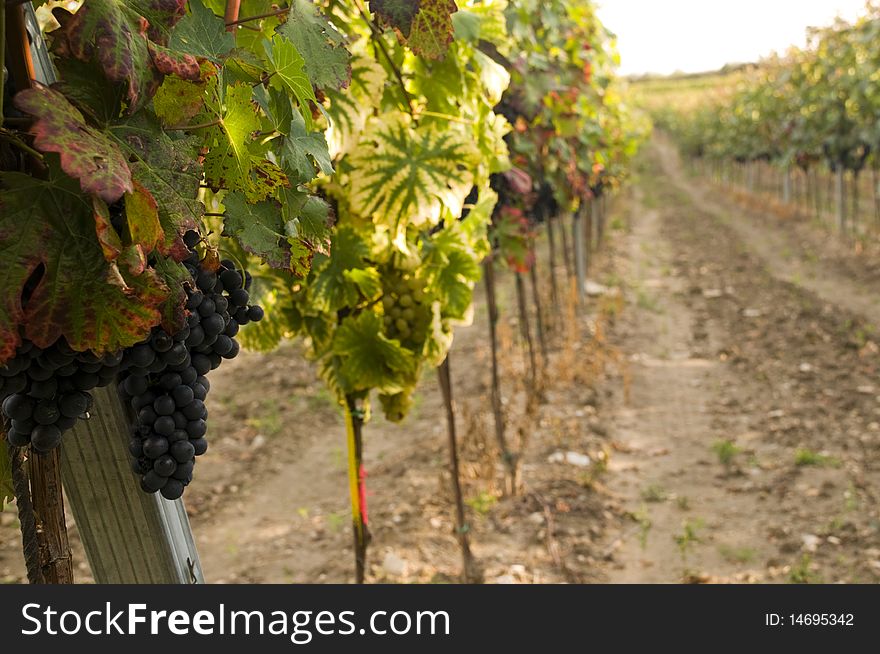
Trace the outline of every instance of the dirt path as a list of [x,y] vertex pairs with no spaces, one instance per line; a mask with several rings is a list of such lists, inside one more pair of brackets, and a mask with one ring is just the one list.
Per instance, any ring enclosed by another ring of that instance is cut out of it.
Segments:
[[613,337],[631,359],[631,402],[618,395],[610,430],[616,449],[609,486],[629,510],[633,522],[616,533],[608,576],[614,582],[731,581],[873,581],[880,572],[876,503],[878,489],[877,350],[865,337],[864,319],[855,312],[860,289],[838,278],[839,289],[802,283],[787,269],[772,263],[775,245],[749,222],[733,222],[684,176],[667,147],[655,146],[648,156],[636,192],[632,231],[619,255],[630,299],[623,323]]
[[864,317],[872,324],[880,326],[880,304],[877,300],[876,284],[862,283],[849,266],[842,270],[837,260],[828,258],[829,250],[840,257],[848,256],[858,265],[866,265],[866,261],[860,261],[828,232],[821,234],[822,244],[804,242],[774,215],[768,212],[763,215],[744,210],[725,198],[710,186],[687,179],[674,146],[666,141],[659,139],[656,143],[664,174],[703,211],[727,225],[762,261],[774,277],[807,289],[821,299]]
[[[624,495],[638,524],[631,529],[608,580],[614,583],[651,583],[677,581],[685,568],[731,574],[735,570],[716,549],[702,547],[691,553],[694,544],[682,540],[689,528],[700,539],[708,527],[717,542],[729,543],[731,548],[751,547],[751,543],[738,543],[741,534],[753,521],[749,509],[730,499],[709,462],[713,442],[721,436],[714,427],[711,409],[728,374],[716,357],[706,358],[710,345],[703,317],[678,297],[687,289],[684,280],[673,271],[674,255],[669,243],[663,239],[661,219],[656,209],[642,212],[627,243],[626,283],[635,291],[635,313],[627,321],[632,381],[630,402],[614,415],[614,436],[620,453],[615,456],[610,470],[617,474],[613,487]],[[692,513],[713,516],[710,525]],[[692,474],[703,467],[706,474]]]

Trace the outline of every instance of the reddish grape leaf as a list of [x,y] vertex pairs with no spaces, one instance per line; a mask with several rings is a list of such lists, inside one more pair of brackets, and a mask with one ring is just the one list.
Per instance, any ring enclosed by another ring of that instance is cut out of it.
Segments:
[[30,130],[35,137],[34,145],[42,152],[57,152],[61,157],[61,167],[69,175],[79,180],[83,191],[96,195],[109,204],[119,199],[124,193],[132,190],[131,172],[124,156],[116,144],[103,133],[87,125],[81,113],[58,92],[42,85],[22,91],[15,96],[14,103],[17,108],[33,116],[35,120]]
[[370,0],[369,5],[371,10],[377,17],[382,25],[389,26],[405,35],[409,35],[413,21],[420,8],[421,0]]
[[127,113],[134,113],[150,100],[165,74],[173,73],[185,78],[198,79],[198,65],[193,55],[167,49],[172,29],[185,14],[186,0],[88,0],[73,14],[57,6],[52,12],[62,27],[52,33],[53,52],[62,60],[73,59],[95,65],[109,81],[126,88]]
[[149,42],[148,49],[154,65],[159,72],[164,75],[174,75],[185,80],[196,81],[200,79],[200,66],[196,59],[191,55],[176,52],[165,47],[150,43]]
[[[79,192],[75,180],[63,177],[50,181],[40,180],[24,174],[3,172],[0,180],[0,295],[0,362],[8,358],[20,341],[19,327],[24,326],[26,336],[40,347],[48,347],[62,336],[78,351],[106,352],[130,346],[142,340],[160,319],[159,307],[168,298],[169,290],[151,268],[136,276],[106,260],[95,232],[95,211],[91,203]],[[39,268],[42,272],[27,301],[23,301],[27,280]]]
[[74,15],[58,7],[52,12],[62,27],[52,33],[54,54],[62,58],[72,58],[97,64],[111,82],[127,85],[128,112],[132,113],[152,97],[161,77],[152,64],[147,42],[148,20],[118,0],[89,0]]
[[139,14],[147,19],[149,26],[147,34],[150,40],[162,45],[167,45],[171,29],[185,16],[187,0],[126,0],[126,4]]
[[131,168],[134,181],[142,186],[156,202],[159,221],[165,238],[157,244],[159,252],[167,256],[172,256],[179,261],[188,256],[188,251],[182,240],[182,236],[187,230],[195,229],[204,212],[204,207],[198,199],[202,168],[194,155],[198,149],[200,140],[196,137],[184,137],[173,139],[163,131],[156,117],[145,110],[124,123],[111,128],[111,134],[131,161]]
[[370,8],[376,15],[382,25],[393,28],[400,40],[411,48],[415,54],[434,59],[439,59],[443,57],[453,39],[454,32],[452,15],[459,10],[454,0],[370,0]]

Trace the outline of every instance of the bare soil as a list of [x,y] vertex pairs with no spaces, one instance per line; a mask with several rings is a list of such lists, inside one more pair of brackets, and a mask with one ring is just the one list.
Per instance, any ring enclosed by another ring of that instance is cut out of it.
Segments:
[[[880,351],[874,336],[880,317],[870,286],[880,268],[874,254],[837,242],[804,218],[780,217],[779,212],[687,176],[673,148],[658,140],[646,151],[629,191],[612,205],[607,241],[592,263],[591,278],[600,284],[586,307],[576,311],[560,264],[561,306],[551,307],[546,270],[540,270],[548,322],[553,323],[540,403],[528,410],[526,362],[518,328],[512,275],[500,276],[502,363],[508,435],[522,454],[522,487],[518,496],[504,497],[489,401],[489,356],[485,305],[479,292],[473,324],[459,329],[451,360],[473,551],[489,583],[778,582],[876,582],[880,573],[880,385],[877,380]],[[354,577],[342,415],[295,343],[270,354],[247,353],[212,374],[210,447],[185,498],[206,574],[210,582],[348,583]],[[369,582],[456,582],[461,571],[447,468],[445,415],[434,370],[425,372],[411,419],[398,426],[375,413],[364,431],[371,536]],[[0,515],[0,579],[16,584],[24,579],[14,510]],[[72,537],[80,582],[91,578],[73,525]]]

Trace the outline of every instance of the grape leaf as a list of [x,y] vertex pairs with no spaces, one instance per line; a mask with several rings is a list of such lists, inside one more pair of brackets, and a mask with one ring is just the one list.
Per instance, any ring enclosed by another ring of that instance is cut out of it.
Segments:
[[460,215],[464,201],[473,185],[473,174],[479,155],[473,143],[461,133],[451,129],[440,131],[425,125],[416,130],[410,126],[408,116],[398,113],[384,115],[367,130],[357,148],[349,157],[348,164],[356,173],[350,176],[351,208],[362,215],[376,215],[393,225],[436,223],[444,206],[455,215]]
[[268,72],[273,76],[268,80],[273,88],[287,91],[295,97],[300,106],[301,111],[308,116],[310,121],[311,111],[309,101],[317,103],[316,97],[309,77],[305,71],[305,61],[293,43],[280,35],[276,35],[271,42],[266,41],[265,47],[269,61]]
[[383,288],[380,272],[374,267],[368,267],[349,270],[344,273],[347,278],[355,283],[365,299],[370,300],[375,300],[382,294]]
[[358,302],[360,295],[357,285],[345,275],[346,271],[366,267],[366,260],[369,255],[369,247],[355,230],[346,226],[340,226],[332,236],[331,247],[332,256],[316,255],[313,263],[314,279],[309,289],[316,306],[325,311],[334,312],[347,306],[353,306]]
[[278,28],[278,32],[292,42],[305,62],[305,69],[311,82],[321,88],[339,89],[348,85],[350,78],[350,55],[344,46],[345,39],[310,0],[291,0],[288,19]]
[[356,316],[345,319],[337,330],[333,340],[332,352],[339,362],[335,367],[338,383],[345,393],[354,393],[376,389],[381,393],[394,394],[409,386],[417,368],[417,362],[413,353],[402,347],[398,341],[391,340],[384,336],[382,318],[369,310]]
[[[151,269],[136,277],[107,260],[97,237],[85,236],[95,231],[94,207],[80,193],[74,180],[62,177],[46,182],[23,174],[6,172],[0,178],[0,268],[0,363],[6,360],[20,343],[19,326],[24,324],[26,336],[41,348],[49,347],[62,335],[76,351],[93,350],[103,352],[130,346],[142,340],[160,319],[158,308],[170,292]],[[24,307],[22,298],[25,284],[39,266],[43,273]]]
[[208,130],[207,143],[210,149],[205,158],[205,173],[208,183],[217,188],[243,192],[250,203],[259,202],[274,194],[278,188],[288,186],[290,182],[278,166],[262,157],[260,153],[261,147],[254,142],[254,134],[262,128],[253,103],[251,87],[246,84],[235,84],[227,89],[226,96],[222,104],[218,98],[214,99],[212,108],[220,117],[220,123]]
[[187,0],[126,0],[127,4],[136,12],[147,19],[149,26],[147,32],[149,39],[160,45],[168,44],[168,38],[171,30],[185,15]]
[[61,166],[66,173],[79,180],[83,191],[97,195],[109,204],[119,199],[124,193],[132,190],[131,172],[124,156],[116,144],[103,133],[87,125],[81,113],[58,92],[43,85],[21,91],[15,96],[14,103],[17,108],[33,116],[35,120],[30,130],[35,137],[34,145],[39,151],[59,153],[61,157]]
[[216,15],[200,0],[190,0],[188,4],[191,11],[177,25],[171,35],[169,47],[178,51],[207,59],[216,64],[221,64],[226,57],[235,47],[235,40],[233,35],[226,31],[224,19]]
[[125,210],[128,233],[132,243],[140,246],[145,254],[149,254],[166,240],[159,218],[158,205],[155,199],[141,183],[135,182],[133,191],[125,195]]
[[372,12],[376,14],[381,24],[389,26],[405,35],[409,35],[411,30],[413,21],[420,8],[421,0],[370,0],[369,5]]
[[162,130],[156,117],[143,110],[136,116],[112,128],[110,133],[132,162],[131,167],[134,181],[147,190],[156,202],[159,220],[164,236],[158,247],[163,255],[172,256],[179,261],[189,255],[181,236],[190,229],[195,229],[204,212],[204,207],[198,199],[199,188],[202,177],[202,167],[192,154],[197,151],[199,139],[195,137],[172,138]]
[[161,307],[161,326],[169,333],[175,333],[181,329],[185,321],[187,312],[185,308],[185,304],[188,298],[185,287],[194,288],[192,276],[184,265],[169,258],[157,257],[153,265],[157,275],[171,291],[168,298]]
[[407,42],[414,53],[431,59],[439,59],[445,56],[449,45],[453,39],[454,31],[451,15],[457,11],[457,6],[454,0],[421,0],[418,14],[414,18]]
[[307,132],[305,123],[299,115],[295,114],[291,122],[288,134],[282,137],[283,143],[281,151],[282,163],[289,177],[297,183],[307,183],[316,177],[316,169],[325,174],[332,174],[334,169],[323,132]]
[[300,189],[283,189],[281,196],[285,226],[285,230],[288,236],[299,238],[309,245],[310,249],[318,253],[329,254],[330,248],[330,232],[332,219],[329,205],[320,198]]
[[454,36],[452,16],[458,9],[454,0],[370,0],[370,9],[375,13],[381,24],[392,28],[400,40],[408,45],[415,54],[438,60],[444,56]]
[[159,72],[153,67],[146,34],[150,22],[120,0],[88,0],[73,14],[56,6],[53,13],[62,28],[53,32],[53,51],[59,58],[73,58],[85,62],[94,62],[111,82],[126,85],[130,113],[134,112],[151,97],[161,78]]
[[332,157],[346,154],[356,146],[369,116],[382,100],[384,85],[387,77],[384,69],[379,62],[369,57],[360,55],[354,58],[352,64],[352,78],[350,86],[346,89],[338,91],[329,90],[325,93],[330,100],[330,106],[327,110],[330,126],[326,136]]
[[296,276],[304,277],[308,272],[311,261],[311,253],[295,239],[289,239],[285,233],[281,204],[273,199],[254,204],[248,203],[242,194],[233,192],[226,195],[223,200],[226,211],[224,222],[224,235],[236,238],[245,250],[260,257],[267,264],[275,268],[291,270]]
[[206,60],[202,60],[199,80],[186,80],[173,76],[166,77],[158,89],[153,99],[153,109],[164,125],[173,126],[179,126],[184,125],[204,108],[204,99],[209,79],[215,75],[217,71],[213,64]]
[[183,79],[194,81],[200,79],[200,66],[196,59],[191,55],[177,52],[165,47],[149,42],[148,48],[154,67],[163,75],[175,75]]

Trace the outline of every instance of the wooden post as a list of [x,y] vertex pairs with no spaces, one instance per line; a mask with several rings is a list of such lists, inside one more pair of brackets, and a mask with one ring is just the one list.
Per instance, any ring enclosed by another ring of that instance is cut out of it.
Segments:
[[566,273],[566,277],[570,279],[574,276],[571,264],[572,257],[568,241],[568,237],[567,228],[564,215],[560,217],[560,222],[563,250],[563,255]]
[[[554,314],[560,307],[556,274],[557,260],[554,223],[555,216],[547,215],[547,228],[549,247],[549,259],[550,257],[549,267],[551,291],[551,298],[554,309]],[[555,315],[550,320],[551,330],[555,324]]]
[[492,254],[484,260],[483,265],[489,320],[489,331],[491,358],[491,401],[494,419],[495,434],[501,457],[506,473],[506,492],[511,495],[516,494],[518,465],[516,456],[509,448],[506,437],[506,424],[501,395],[498,359],[497,326],[499,315],[496,296],[494,263]]
[[130,468],[129,439],[131,418],[128,408],[123,405],[113,387],[94,389],[95,406],[88,421],[79,421],[72,431],[65,434],[62,447],[61,471],[67,496],[96,583],[146,583],[179,584],[204,583],[204,578],[185,508],[182,500],[169,501],[156,494],[144,494]]
[[363,456],[363,434],[364,414],[357,401],[353,396],[349,395],[346,399],[346,419],[349,478],[352,512],[353,537],[355,560],[355,579],[357,584],[365,584],[367,552],[370,540],[365,499]]
[[585,242],[586,238],[585,233],[583,216],[586,200],[582,200],[582,205],[574,214],[572,224],[572,238],[574,246],[575,262],[575,277],[578,290],[577,297],[579,301],[585,297],[586,279],[586,261]]
[[460,473],[454,399],[449,360],[448,356],[438,368],[438,376],[447,416],[447,428],[449,451],[450,474],[455,506],[455,532],[462,556],[462,579],[467,583],[480,583],[482,577],[470,548],[470,526],[466,519]]
[[782,173],[783,178],[782,195],[782,199],[783,203],[787,204],[791,203],[792,197],[792,177],[790,165],[786,165]]
[[60,468],[61,451],[57,448],[46,454],[31,453],[29,460],[32,499],[36,520],[42,578],[45,584],[73,584],[73,567],[64,511],[64,506]]
[[835,188],[836,214],[838,230],[842,234],[846,234],[847,230],[846,211],[845,184],[845,172],[842,166],[838,163],[835,173]]

